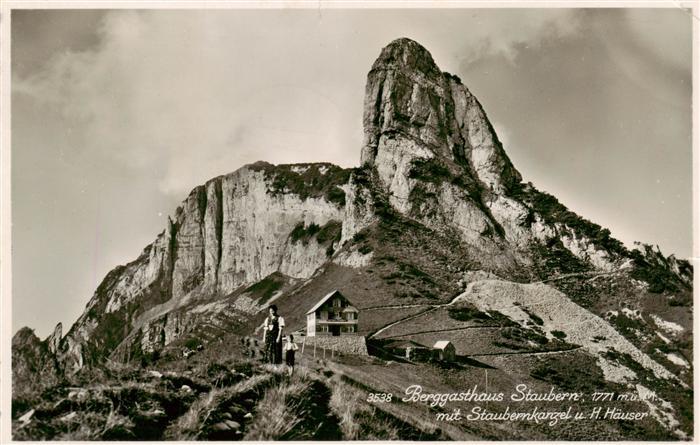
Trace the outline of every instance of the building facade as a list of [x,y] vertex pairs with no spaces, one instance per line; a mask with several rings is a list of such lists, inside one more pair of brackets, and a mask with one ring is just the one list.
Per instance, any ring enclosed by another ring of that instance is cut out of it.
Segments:
[[437,360],[449,362],[455,361],[456,357],[456,349],[453,344],[449,341],[445,340],[441,340],[436,342],[433,346],[433,358]]
[[307,319],[307,331],[306,335],[309,337],[322,336],[333,336],[356,335],[358,331],[358,316],[359,312],[351,303],[347,298],[338,291],[334,290],[321,299],[306,313]]
[[431,349],[426,346],[411,340],[400,340],[389,343],[384,347],[395,354],[403,357],[408,360],[417,361],[426,361],[430,359],[432,355],[431,353]]

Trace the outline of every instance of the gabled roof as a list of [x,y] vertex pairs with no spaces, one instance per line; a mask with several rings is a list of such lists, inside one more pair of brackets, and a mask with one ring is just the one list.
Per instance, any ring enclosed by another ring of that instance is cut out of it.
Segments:
[[385,348],[390,349],[405,348],[410,347],[427,349],[428,347],[412,340],[396,340],[385,345]]
[[310,310],[306,312],[307,315],[314,312],[319,308],[328,300],[333,296],[336,294],[340,295],[343,299],[349,302],[349,300],[337,290],[333,290],[317,302]]
[[351,305],[347,307],[341,312],[353,312],[355,313],[360,312],[354,306]]
[[442,341],[437,341],[433,346],[434,349],[443,349],[449,345],[451,344],[451,342],[446,340],[440,340]]

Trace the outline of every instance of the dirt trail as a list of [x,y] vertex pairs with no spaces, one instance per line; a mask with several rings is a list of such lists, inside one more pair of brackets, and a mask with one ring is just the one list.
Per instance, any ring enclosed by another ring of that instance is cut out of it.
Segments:
[[[377,335],[389,328],[396,325],[410,320],[433,310],[444,307],[452,306],[462,299],[471,292],[473,285],[477,282],[472,282],[467,285],[465,291],[452,298],[448,303],[436,304],[423,304],[401,305],[379,306],[362,309],[365,310],[374,310],[395,308],[417,307],[428,306],[431,308],[419,313],[391,323],[368,335],[369,338],[376,338]],[[614,271],[612,272],[584,272],[565,274],[555,277],[543,280],[526,283],[516,283],[519,284],[542,284],[553,281],[579,276],[589,276],[595,279],[601,276],[619,275],[620,271]],[[425,331],[428,332],[439,332],[437,331]],[[531,305],[536,305],[536,302]]]
[[[448,303],[434,304],[422,304],[406,305],[380,306],[362,309],[364,310],[379,309],[394,308],[417,307],[427,306],[429,308],[424,311],[418,313],[393,322],[383,327],[372,333],[368,334],[368,338],[375,338],[382,332],[396,325],[413,319],[440,308],[447,307],[455,304],[464,294],[464,292],[452,298]],[[470,289],[468,285],[466,292]]]
[[368,338],[375,338],[382,332],[396,325],[410,320],[418,317],[435,310],[443,305],[438,306],[433,306],[426,310],[410,316],[404,318],[396,321],[387,325],[372,333],[368,334]]
[[544,280],[527,283],[522,284],[537,284],[551,282],[573,277],[584,276],[590,276],[592,280],[602,276],[608,276],[620,274],[622,272],[619,270],[615,271],[607,272],[580,272],[564,274],[550,278]]
[[574,347],[565,349],[546,351],[519,351],[507,352],[491,353],[471,354],[467,357],[482,357],[491,356],[514,355],[544,355],[564,353],[574,351],[582,348],[582,346],[576,345]]
[[503,326],[497,325],[476,325],[474,326],[467,326],[455,328],[440,329],[420,331],[386,337],[383,339],[390,339],[420,334],[430,333],[445,332],[467,330],[472,329],[495,328],[499,328]]
[[392,309],[397,309],[417,307],[432,307],[436,305],[425,303],[419,304],[393,305],[377,306],[360,308],[363,311],[377,310]]

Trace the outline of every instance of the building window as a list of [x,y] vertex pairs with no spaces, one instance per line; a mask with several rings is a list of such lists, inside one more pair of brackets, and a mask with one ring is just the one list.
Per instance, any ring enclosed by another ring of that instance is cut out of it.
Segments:
[[340,307],[341,305],[341,300],[339,299],[335,299],[333,303],[333,306],[336,307]]

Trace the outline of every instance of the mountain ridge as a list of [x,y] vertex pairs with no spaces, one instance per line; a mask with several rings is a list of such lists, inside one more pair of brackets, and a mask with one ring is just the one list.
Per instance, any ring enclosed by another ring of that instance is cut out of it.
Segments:
[[[386,45],[368,73],[363,120],[365,130],[360,167],[344,169],[329,163],[271,164],[259,160],[193,188],[164,228],[133,262],[115,267],[104,278],[78,319],[63,337],[61,325],[43,342],[23,327],[13,338],[13,385],[23,386],[34,373],[59,378],[111,360],[127,361],[150,360],[195,338],[202,344],[217,341],[223,333],[254,334],[271,300],[281,307],[291,329],[302,329],[306,307],[333,287],[343,290],[366,315],[360,333],[371,338],[389,324],[413,316],[417,306],[444,308],[487,276],[518,286],[544,282],[596,317],[596,323],[609,323],[638,349],[626,349],[656,365],[645,353],[663,361],[655,339],[636,340],[637,331],[653,336],[662,327],[644,314],[647,326],[620,313],[617,304],[656,308],[655,294],[663,297],[664,311],[675,314],[692,303],[692,267],[689,263],[644,245],[630,251],[607,230],[567,209],[554,197],[525,182],[505,152],[483,108],[459,78],[440,70],[425,47],[404,37]],[[556,343],[551,332],[534,333],[530,336]],[[618,363],[608,358],[598,363]],[[382,312],[382,305],[396,310]],[[680,349],[692,353],[692,345]],[[686,342],[683,333],[676,340]]]
[[[492,201],[485,204],[481,195],[474,198],[483,216],[473,209],[466,209],[469,224],[461,224],[457,215],[447,215],[452,225],[479,234],[503,233],[503,221],[516,229],[512,239],[524,234],[510,221],[497,220],[491,212],[500,205],[516,207],[516,219],[523,220],[523,202],[528,203],[525,218],[536,226],[540,216],[551,226],[541,225],[546,237],[552,225],[564,234],[576,230],[570,227],[572,222],[583,226],[581,238],[589,238],[596,247],[586,246],[582,254],[594,259],[597,252],[614,253],[629,258],[630,252],[607,231],[569,211],[551,195],[537,191],[530,183],[522,185],[521,177],[507,156],[480,104],[455,75],[441,72],[426,49],[416,42],[402,37],[383,48],[369,73],[365,101],[365,141],[363,145],[361,164],[379,171],[379,180],[389,195],[390,204],[405,213],[414,212],[401,199],[408,201],[412,193],[435,194],[435,183],[445,180],[472,188],[489,187],[478,191]],[[172,293],[184,295],[199,284],[196,276],[183,277],[184,270],[173,271],[177,259],[187,267],[204,268],[202,293],[212,292],[221,295],[234,290],[234,284],[220,286],[218,266],[224,253],[221,246],[223,217],[221,184],[243,175],[263,172],[270,188],[264,193],[298,195],[301,201],[324,199],[329,202],[344,206],[347,193],[341,193],[342,187],[351,184],[350,177],[357,168],[343,169],[328,163],[305,163],[274,166],[261,160],[244,166],[233,172],[215,177],[194,188],[168,221],[168,225],[136,260],[110,271],[94,294],[103,294],[116,278],[147,257],[153,262],[155,249],[160,254],[159,274],[172,277],[175,285],[163,286],[155,300],[161,303],[172,300]],[[201,262],[192,258],[171,258],[175,242],[181,250],[186,250],[190,238],[197,237],[197,230],[213,248],[204,250]],[[418,157],[399,149],[399,159],[377,160],[378,151],[394,157],[391,146],[397,137],[424,156]],[[678,275],[688,277],[689,266],[671,256],[667,259],[657,252],[655,263],[670,261]],[[488,167],[486,173],[479,173],[469,153],[484,145],[490,152],[478,162]],[[407,80],[400,76],[406,71],[417,71],[420,77],[410,90],[410,99],[400,85]],[[436,106],[435,91],[424,90],[428,84],[444,92],[449,89],[452,100]],[[87,315],[95,315],[95,298],[65,336],[70,338]],[[103,311],[110,313],[121,308],[119,297],[111,299]],[[632,259],[643,265],[652,251],[648,249]],[[424,183],[429,190],[407,190],[411,181]],[[434,153],[413,145],[413,140],[426,141]],[[446,122],[458,116],[451,113],[450,106],[461,111],[462,122]],[[341,241],[348,241],[354,230],[345,228]],[[447,127],[461,134],[461,139],[449,138]],[[604,263],[605,258],[597,258],[597,267],[614,267]],[[578,236],[567,241],[568,250],[575,246]],[[329,178],[320,173],[319,168],[333,170]],[[264,275],[240,281],[249,284],[261,279]],[[205,226],[192,228],[191,218]],[[454,200],[452,186],[445,199]],[[463,100],[454,107],[454,94]],[[149,285],[162,278],[157,273]],[[467,113],[473,109],[474,116],[467,120]],[[503,184],[492,177],[505,177]],[[679,280],[684,284],[689,284],[688,278]],[[68,349],[75,349],[70,339]],[[482,227],[475,232],[474,225]]]

